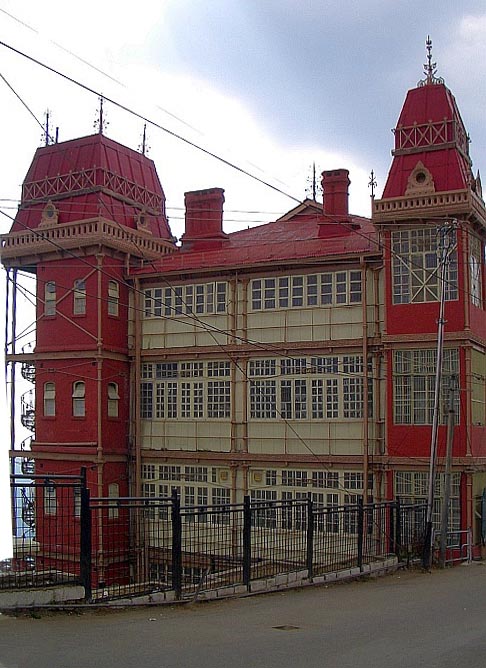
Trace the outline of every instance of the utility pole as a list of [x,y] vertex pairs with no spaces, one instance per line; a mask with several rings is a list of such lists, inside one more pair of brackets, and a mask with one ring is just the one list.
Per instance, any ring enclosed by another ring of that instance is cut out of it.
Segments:
[[449,508],[451,488],[451,470],[455,416],[455,394],[457,387],[457,377],[454,375],[450,377],[449,388],[449,405],[448,412],[447,435],[444,488],[444,494],[441,517],[440,555],[439,559],[440,567],[444,569],[445,565],[449,514]]
[[445,322],[444,316],[445,302],[445,287],[446,275],[451,253],[454,247],[454,235],[456,227],[456,221],[448,221],[438,229],[439,242],[438,246],[439,266],[440,270],[438,288],[440,305],[439,309],[436,366],[432,431],[431,436],[427,506],[425,536],[422,562],[425,569],[430,569],[432,557],[433,523],[433,515],[437,458],[437,450],[438,430],[440,414],[440,402]]

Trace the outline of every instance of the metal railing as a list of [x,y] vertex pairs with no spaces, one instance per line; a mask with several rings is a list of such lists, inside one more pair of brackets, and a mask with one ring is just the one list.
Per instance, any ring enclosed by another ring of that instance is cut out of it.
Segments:
[[[302,578],[311,579],[323,574],[356,567],[362,570],[365,565],[395,555],[404,561],[421,554],[425,523],[425,506],[402,505],[399,501],[364,504],[360,496],[357,504],[345,506],[323,506],[313,502],[312,497],[290,500],[252,501],[246,496],[243,504],[181,507],[179,498],[175,490],[171,497],[90,498],[84,471],[82,476],[12,476],[16,534],[15,553],[8,567],[0,565],[0,589],[74,583],[84,585],[86,600],[124,598],[173,589],[176,599],[195,596],[198,592],[230,585],[244,585],[249,592],[253,581],[299,571]],[[22,494],[28,501],[22,520]],[[26,508],[31,521],[25,522]]]
[[85,471],[81,476],[16,474],[11,476],[13,543],[13,557],[0,563],[0,589],[31,588],[72,584],[86,585],[89,581],[88,570],[91,560],[84,558],[89,548],[86,542],[88,521],[90,516],[89,505],[89,496],[86,484]]

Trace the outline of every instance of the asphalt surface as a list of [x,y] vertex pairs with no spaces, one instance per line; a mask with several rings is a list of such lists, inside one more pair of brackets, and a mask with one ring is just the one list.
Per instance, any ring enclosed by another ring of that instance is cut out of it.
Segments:
[[39,612],[32,616],[13,617],[5,613],[0,616],[0,668],[207,668],[285,668],[289,667],[322,668],[460,668],[486,668],[486,564],[476,562],[468,566],[428,573],[402,571],[386,577],[331,586],[310,588],[225,601],[178,606],[141,608],[112,612],[101,611],[76,614]]

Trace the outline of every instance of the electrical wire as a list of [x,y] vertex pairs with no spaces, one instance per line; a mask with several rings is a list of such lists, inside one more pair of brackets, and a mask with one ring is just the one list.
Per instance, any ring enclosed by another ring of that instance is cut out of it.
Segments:
[[[21,53],[21,55],[23,55],[27,57],[26,54]],[[8,47],[9,49],[8,45],[3,44],[3,45]],[[45,67],[42,63],[38,63],[40,64]],[[59,73],[57,74],[60,74],[62,76],[66,76]],[[356,232],[356,230],[352,230],[355,232]],[[78,84],[79,86],[79,82],[77,82]],[[95,91],[90,91],[93,92]],[[199,148],[201,147],[196,147]],[[234,165],[229,165],[232,166]],[[268,185],[270,184],[265,184]],[[295,200],[298,201],[300,200]],[[363,236],[365,235],[360,235]],[[48,69],[50,69],[49,67]],[[270,187],[272,187],[271,185]]]
[[175,132],[112,98],[71,77],[37,59],[14,47],[0,40],[0,46],[4,47],[60,77],[88,92],[94,94],[124,111],[160,130],[172,137],[180,141],[242,174],[257,182],[294,201],[300,204],[301,200],[278,187],[230,161],[190,140],[182,135]]

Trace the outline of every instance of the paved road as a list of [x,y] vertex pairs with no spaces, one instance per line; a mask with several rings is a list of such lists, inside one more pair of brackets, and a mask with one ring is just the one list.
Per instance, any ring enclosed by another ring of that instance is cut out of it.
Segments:
[[429,574],[401,572],[381,579],[210,603],[179,607],[156,607],[124,611],[89,613],[81,615],[41,615],[41,619],[0,616],[0,668],[285,668],[289,667],[326,668],[486,668],[486,564],[475,563]]

